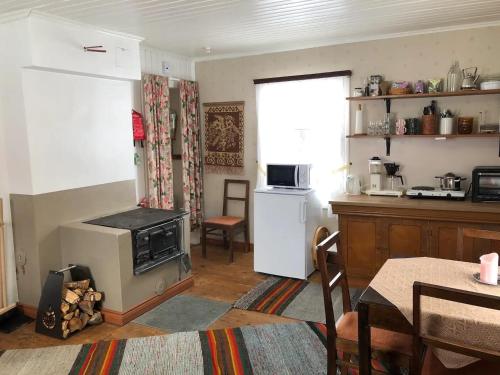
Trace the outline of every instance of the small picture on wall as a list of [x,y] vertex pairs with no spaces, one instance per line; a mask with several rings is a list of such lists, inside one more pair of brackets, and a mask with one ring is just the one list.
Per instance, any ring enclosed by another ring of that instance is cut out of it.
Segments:
[[244,102],[226,102],[222,103],[204,103],[205,127],[205,169],[207,172],[238,173],[242,173],[243,169],[244,145]]

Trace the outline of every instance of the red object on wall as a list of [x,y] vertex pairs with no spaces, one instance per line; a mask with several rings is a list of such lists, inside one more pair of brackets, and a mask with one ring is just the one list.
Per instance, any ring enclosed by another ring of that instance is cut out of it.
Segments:
[[132,115],[133,135],[134,141],[141,141],[146,139],[144,129],[142,118],[142,115],[138,112],[134,110],[132,110]]

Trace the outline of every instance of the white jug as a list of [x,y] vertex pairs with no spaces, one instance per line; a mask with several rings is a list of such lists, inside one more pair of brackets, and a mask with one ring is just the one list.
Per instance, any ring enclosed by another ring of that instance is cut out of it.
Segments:
[[359,177],[354,175],[348,175],[346,179],[346,193],[349,195],[360,195],[361,193],[361,185]]

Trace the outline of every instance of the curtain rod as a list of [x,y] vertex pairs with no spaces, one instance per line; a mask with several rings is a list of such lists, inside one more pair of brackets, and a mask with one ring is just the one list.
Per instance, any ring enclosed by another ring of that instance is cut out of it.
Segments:
[[343,70],[341,71],[336,71],[319,73],[311,74],[298,75],[277,77],[257,79],[253,80],[254,84],[259,84],[279,82],[291,81],[312,79],[327,78],[332,77],[349,76],[353,75],[351,70]]

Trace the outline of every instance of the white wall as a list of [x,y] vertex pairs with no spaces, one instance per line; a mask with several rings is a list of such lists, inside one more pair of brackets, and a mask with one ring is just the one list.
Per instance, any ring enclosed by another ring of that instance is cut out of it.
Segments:
[[[6,225],[7,286],[9,303],[17,302],[17,292],[11,217],[9,199],[10,194],[35,194],[134,178],[133,155],[130,112],[131,104],[131,83],[125,79],[140,79],[139,44],[140,38],[127,36],[51,16],[32,14],[0,25],[0,134],[0,195],[4,202],[4,218]],[[105,56],[83,52],[83,46],[88,44],[101,44],[110,51]],[[105,75],[109,78],[96,78]]]
[[15,193],[37,194],[134,179],[133,148],[132,142],[130,82],[29,69],[23,69],[23,81],[32,181],[32,191],[26,189]]

